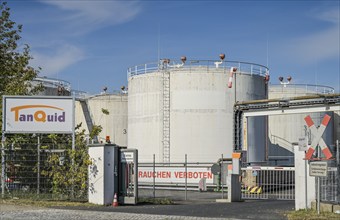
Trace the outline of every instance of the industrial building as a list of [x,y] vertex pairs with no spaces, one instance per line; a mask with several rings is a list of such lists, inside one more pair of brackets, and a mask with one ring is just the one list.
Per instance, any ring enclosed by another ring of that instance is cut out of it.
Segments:
[[[291,84],[290,79],[285,83],[281,79],[281,84],[269,84],[269,68],[259,64],[236,61],[225,61],[221,55],[220,60],[188,60],[184,57],[175,61],[164,59],[157,62],[130,67],[127,72],[128,89],[123,87],[120,91],[108,92],[104,88],[102,93],[91,96],[85,93],[73,92],[76,97],[76,124],[82,123],[82,129],[91,130],[93,125],[101,125],[103,129],[97,141],[104,141],[109,136],[111,142],[121,146],[138,149],[140,162],[151,162],[154,154],[156,162],[165,163],[184,161],[184,155],[188,156],[188,162],[216,162],[221,156],[229,158],[234,148],[233,137],[238,134],[234,131],[234,115],[233,108],[235,102],[280,98],[284,101],[292,97],[334,93],[334,89],[326,86],[306,85]],[[301,137],[307,137],[310,142],[313,138],[307,128],[304,121],[305,114],[251,117],[243,125],[243,148],[247,153],[247,162],[254,164],[273,165],[292,165],[294,160],[292,144],[297,143]],[[335,140],[340,138],[339,117],[340,112],[312,113],[311,117],[316,124],[320,123],[325,113],[331,115],[331,121],[323,137],[330,148],[334,150]],[[37,78],[35,83],[42,82],[45,88],[44,95],[72,95],[71,86],[67,81],[45,78]]]

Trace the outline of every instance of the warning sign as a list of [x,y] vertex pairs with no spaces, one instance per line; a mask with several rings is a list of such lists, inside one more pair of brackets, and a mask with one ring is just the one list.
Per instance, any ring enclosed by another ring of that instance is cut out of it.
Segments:
[[188,183],[193,183],[198,184],[201,179],[205,178],[207,184],[213,183],[213,175],[209,167],[205,168],[201,167],[188,167],[186,173],[183,167],[156,167],[154,172],[152,167],[144,167],[138,166],[138,175],[139,183],[152,183],[154,178],[156,183],[184,183],[186,178]]
[[323,119],[319,128],[316,128],[316,127],[312,119],[309,115],[306,117],[304,119],[307,125],[311,130],[313,136],[314,135],[315,136],[311,144],[311,146],[308,150],[306,154],[306,160],[312,160],[313,155],[317,147],[317,146],[321,147],[321,150],[328,160],[332,158],[332,154],[330,150],[324,141],[322,137],[323,134],[331,118],[330,116],[326,114]]
[[327,162],[325,161],[319,161],[317,162],[311,162],[310,165],[309,175],[312,176],[320,177],[323,176],[327,176],[328,166]]
[[134,157],[133,152],[121,152],[121,162],[128,163],[133,163]]

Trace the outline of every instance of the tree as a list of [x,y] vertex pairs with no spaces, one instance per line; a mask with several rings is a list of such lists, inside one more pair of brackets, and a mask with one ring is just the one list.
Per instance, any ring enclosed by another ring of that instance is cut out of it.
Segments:
[[38,75],[40,68],[35,69],[29,65],[29,61],[33,59],[30,53],[30,47],[26,44],[22,47],[18,47],[18,43],[21,38],[20,34],[22,31],[22,25],[18,25],[10,19],[10,9],[4,1],[0,0],[0,73],[0,115],[1,125],[2,123],[2,95],[30,95],[35,94],[42,89],[42,85],[34,86],[30,82]]
[[[68,199],[86,199],[87,197],[87,193],[88,167],[91,163],[85,138],[85,130],[81,130],[76,132],[76,137],[75,150],[72,150],[70,147],[66,148],[63,155],[57,154],[50,154],[44,164],[42,168],[41,175],[47,177],[50,182],[51,187],[50,190],[54,199],[63,198],[68,197]],[[57,143],[68,141],[69,142],[67,146],[71,146],[71,140],[65,138],[59,135],[49,135],[49,138]],[[49,146],[42,146],[42,148],[49,149]],[[80,125],[75,128],[80,130]]]

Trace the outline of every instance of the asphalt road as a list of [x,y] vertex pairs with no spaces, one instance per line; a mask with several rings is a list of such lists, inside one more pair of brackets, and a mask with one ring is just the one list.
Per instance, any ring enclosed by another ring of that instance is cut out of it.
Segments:
[[[135,220],[144,219],[149,220],[168,219],[184,220],[214,219],[259,219],[263,220],[282,219],[287,219],[285,215],[288,211],[294,210],[294,201],[272,200],[247,200],[242,202],[226,203],[218,203],[215,199],[221,199],[221,193],[211,192],[187,192],[187,200],[184,200],[185,196],[185,191],[156,190],[156,198],[169,198],[175,202],[171,205],[158,205],[143,203],[135,205],[120,205],[119,207],[105,206],[52,207],[48,208],[19,206],[15,206],[0,204],[0,219],[42,219],[46,220],[59,219],[86,219],[90,220],[97,219],[115,219],[120,220],[124,219]],[[145,197],[149,197],[154,194],[149,190],[141,190],[140,196]]]
[[[174,201],[174,205],[160,205],[146,204],[130,205],[115,207],[68,207],[61,207],[64,209],[71,209],[86,210],[106,212],[119,212],[143,214],[163,215],[170,216],[184,216],[212,218],[224,218],[247,219],[286,219],[285,212],[294,210],[294,201],[274,200],[247,200],[242,202],[230,203],[220,203],[216,202],[216,199],[222,199],[222,193],[209,192],[187,191],[187,200],[185,200],[185,191],[161,190],[156,190],[156,198],[168,198]],[[139,190],[139,197],[152,197],[152,190]]]
[[264,200],[249,200],[244,202],[232,203],[200,202],[177,202],[173,205],[157,205],[141,204],[134,206],[104,207],[60,207],[60,209],[85,210],[91,211],[110,212],[130,213],[158,215],[175,216],[180,216],[214,218],[223,218],[246,219],[278,219],[287,219],[285,213],[294,209],[294,201]]

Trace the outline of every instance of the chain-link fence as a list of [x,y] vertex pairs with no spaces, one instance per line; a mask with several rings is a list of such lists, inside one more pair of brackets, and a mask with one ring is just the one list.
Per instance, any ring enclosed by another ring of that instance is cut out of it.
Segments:
[[64,142],[58,141],[58,143],[54,142],[49,139],[46,140],[34,137],[30,142],[14,142],[10,143],[6,142],[5,149],[0,152],[4,155],[4,160],[2,164],[4,167],[4,173],[2,173],[1,183],[5,185],[1,187],[2,197],[7,198],[51,199],[87,200],[87,166],[81,175],[86,175],[81,180],[82,183],[77,182],[77,176],[73,177],[72,166],[73,164],[77,165],[82,164],[82,158],[75,158],[75,153],[71,151],[71,146],[68,140]]
[[[77,157],[72,156],[70,141],[60,142],[54,142],[49,139],[42,139],[33,138],[28,142],[7,142],[4,150],[0,152],[4,158],[4,172],[1,179],[1,189],[2,195],[7,198],[53,199],[62,199],[87,201],[88,196],[87,177],[87,165],[82,162],[86,159],[87,152]],[[177,200],[212,199],[227,198],[227,186],[226,179],[228,163],[226,162],[220,171],[224,176],[221,182],[221,176],[212,174],[212,168],[215,163],[191,163],[184,161],[177,163],[139,163],[138,168],[138,189],[140,198],[168,198]],[[277,195],[285,195],[284,199],[294,199],[294,181],[293,168],[283,168],[292,170],[283,171],[273,167],[274,171],[265,171],[266,167],[249,171],[249,178],[243,177],[242,182],[244,187],[243,192],[243,198],[272,199]],[[327,177],[321,177],[321,201],[340,204],[340,194],[339,155],[337,159],[330,163]],[[285,173],[278,175],[274,175],[268,172]],[[264,181],[254,182],[261,177]],[[81,166],[82,170],[74,170]],[[253,179],[254,184],[249,183]],[[271,196],[265,196],[269,192]],[[274,181],[277,186],[273,187]]]
[[320,200],[324,202],[328,202],[333,203],[340,204],[340,197],[338,188],[339,180],[339,175],[337,167],[329,167],[328,170],[327,177],[320,177]]

